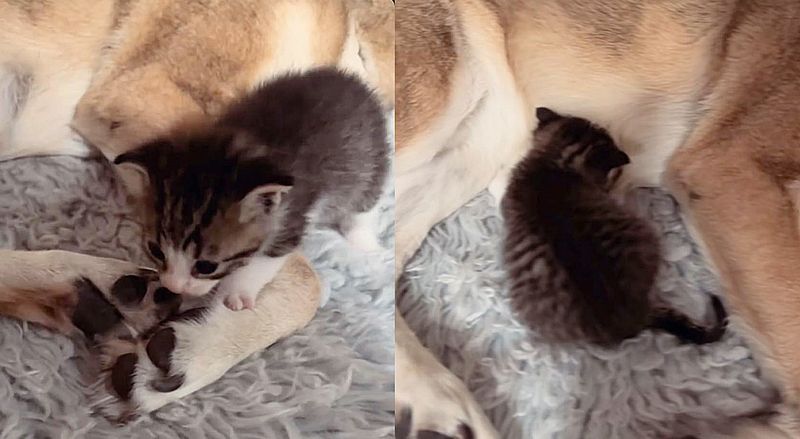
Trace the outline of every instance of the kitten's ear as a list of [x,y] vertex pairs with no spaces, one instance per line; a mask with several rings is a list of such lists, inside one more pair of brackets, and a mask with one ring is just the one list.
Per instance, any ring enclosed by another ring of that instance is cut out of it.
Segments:
[[607,173],[614,169],[630,163],[630,159],[627,154],[615,146],[602,147],[590,158],[592,166],[597,168]]
[[163,156],[163,151],[173,146],[168,140],[162,139],[157,139],[116,157],[114,162],[117,172],[129,194],[137,198],[141,198],[149,188],[153,171],[157,167],[157,163]]
[[156,141],[145,145],[120,155],[115,158],[113,162],[115,166],[116,171],[128,193],[136,198],[142,197],[149,187],[150,183],[150,170],[154,163],[158,149],[168,144],[164,141]]
[[249,192],[240,202],[240,208],[239,223],[246,223],[251,221],[261,215],[267,215],[273,212],[280,204],[286,193],[292,188],[291,183],[289,185],[274,183],[269,183],[257,187]]
[[630,163],[630,158],[626,153],[621,150],[617,148],[613,148],[609,155],[607,162],[609,166],[610,165],[612,169],[626,165]]
[[559,114],[546,107],[536,107],[536,116],[539,122],[539,126],[542,126],[556,120],[561,117]]

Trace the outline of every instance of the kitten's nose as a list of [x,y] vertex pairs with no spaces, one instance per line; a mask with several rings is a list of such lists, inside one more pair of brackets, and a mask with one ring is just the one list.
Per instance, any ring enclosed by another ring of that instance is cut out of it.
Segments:
[[163,286],[174,293],[179,294],[186,294],[187,292],[189,283],[188,280],[182,279],[180,277],[172,275],[169,273],[160,275],[160,281]]

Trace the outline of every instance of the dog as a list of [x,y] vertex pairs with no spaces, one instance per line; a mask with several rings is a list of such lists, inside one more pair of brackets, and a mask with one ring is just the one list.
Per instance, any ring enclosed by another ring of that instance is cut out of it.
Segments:
[[[264,81],[288,71],[333,65],[359,76],[374,88],[388,112],[394,107],[394,6],[386,0],[283,0],[267,2],[244,0],[200,2],[192,0],[77,0],[67,2],[0,0],[0,160],[46,155],[101,156],[113,162],[116,157],[190,119],[217,115],[234,99]],[[262,291],[255,310],[263,320],[241,325],[241,317],[219,308],[154,329],[142,309],[164,311],[152,300],[160,286],[146,270],[123,261],[59,251],[3,250],[0,254],[0,314],[36,323],[69,334],[78,331],[100,337],[125,326],[134,335],[152,335],[142,341],[110,345],[103,361],[113,368],[112,386],[123,402],[139,412],[148,412],[208,384],[245,357],[309,322],[319,304],[319,282],[305,257],[293,254],[274,282]],[[118,166],[116,171],[131,198],[140,196],[137,176]],[[99,321],[85,310],[93,304],[108,307],[109,320]],[[222,346],[233,330],[244,343],[233,348]],[[121,298],[132,294],[142,301],[127,309]],[[107,407],[109,416],[124,416],[124,407]],[[230,353],[215,360],[203,355],[222,350]],[[281,310],[280,324],[268,323],[276,310]],[[297,297],[294,303],[282,290]]]
[[[616,0],[573,2],[558,0],[406,0],[397,4],[396,89],[396,266],[398,275],[433,226],[486,188],[498,201],[503,194],[509,171],[527,151],[534,122],[533,109],[541,106],[594,121],[606,128],[631,158],[632,164],[622,175],[618,190],[644,186],[664,186],[680,201],[686,220],[727,290],[726,302],[786,401],[787,412],[758,426],[743,425],[737,437],[796,437],[800,434],[792,410],[800,395],[800,243],[793,187],[800,174],[800,119],[795,109],[800,92],[800,3],[775,0],[690,0],[675,2]],[[396,326],[396,412],[399,437],[495,438],[499,435],[465,387],[421,345],[398,311]]]

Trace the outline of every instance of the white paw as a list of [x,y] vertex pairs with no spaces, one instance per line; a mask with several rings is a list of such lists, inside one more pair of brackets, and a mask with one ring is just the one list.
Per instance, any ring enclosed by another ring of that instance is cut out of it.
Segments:
[[101,361],[104,371],[100,379],[107,391],[102,398],[95,398],[93,405],[103,416],[125,422],[143,413],[148,413],[189,394],[216,380],[241,359],[237,356],[219,355],[219,347],[225,347],[224,335],[217,329],[208,327],[206,321],[208,310],[197,307],[174,317],[147,340],[115,340],[107,342],[101,348]]
[[243,294],[237,293],[227,293],[223,301],[226,307],[234,311],[238,311],[246,309],[254,309],[257,292],[254,294],[248,292]]
[[221,280],[216,288],[218,297],[220,297],[227,308],[236,311],[244,309],[253,309],[258,295],[267,284],[272,281],[285,262],[287,256],[275,257],[254,257],[244,266],[238,269]]
[[443,369],[437,373],[419,373],[412,371],[402,377],[398,374],[396,390],[396,439],[498,439],[499,435],[463,383],[448,371]]
[[155,329],[138,338],[116,339],[105,338],[102,346],[101,365],[104,370],[97,383],[102,389],[94,392],[92,408],[109,418],[124,421],[138,415],[150,412],[188,395],[217,380],[233,366],[254,353],[264,349],[308,323],[319,306],[318,284],[309,265],[295,254],[292,261],[293,268],[282,273],[266,289],[253,312],[235,313],[225,308],[220,301],[212,301],[208,307],[194,308],[171,317]]
[[369,228],[355,227],[347,233],[345,237],[350,244],[355,248],[366,253],[380,251],[382,248],[378,241],[375,231]]

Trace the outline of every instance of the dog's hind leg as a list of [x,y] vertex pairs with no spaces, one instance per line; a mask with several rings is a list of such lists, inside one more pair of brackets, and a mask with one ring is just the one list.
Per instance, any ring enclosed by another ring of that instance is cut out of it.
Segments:
[[[788,402],[795,404],[800,401],[800,317],[800,240],[793,200],[785,188],[787,181],[798,178],[796,165],[800,160],[796,142],[800,134],[793,106],[795,100],[784,97],[800,95],[800,88],[792,81],[766,90],[769,97],[759,96],[759,89],[748,87],[747,104],[726,102],[727,107],[736,106],[738,113],[721,117],[709,112],[708,119],[670,161],[667,175],[673,194],[680,200],[698,238],[724,284],[731,314],[750,340],[760,362],[780,386]],[[751,101],[760,97],[770,102],[756,105]],[[727,89],[720,96],[736,96]]]

